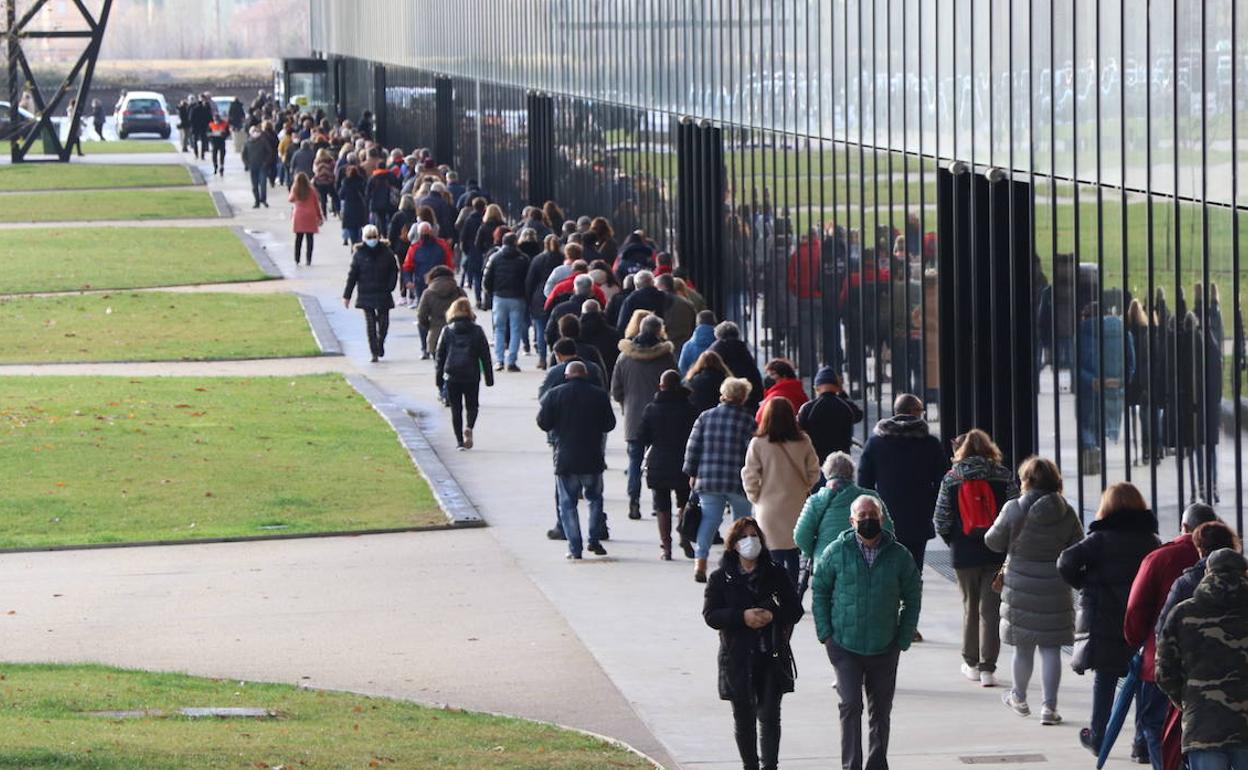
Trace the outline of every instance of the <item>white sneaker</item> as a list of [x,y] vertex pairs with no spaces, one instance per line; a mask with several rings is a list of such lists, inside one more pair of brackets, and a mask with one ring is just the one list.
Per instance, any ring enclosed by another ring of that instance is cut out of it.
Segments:
[[960,668],[962,675],[971,681],[978,682],[980,681],[980,674],[977,669],[965,663],[963,663]]
[[1017,699],[1012,689],[1011,689],[1002,694],[1002,703],[1020,716],[1026,717],[1030,715],[1030,710],[1026,701]]
[[997,681],[994,672],[984,671],[979,671],[979,680],[981,687],[985,687],[985,688],[997,686]]
[[1056,725],[1062,723],[1062,718],[1056,710],[1047,706],[1043,706],[1041,713],[1041,725]]

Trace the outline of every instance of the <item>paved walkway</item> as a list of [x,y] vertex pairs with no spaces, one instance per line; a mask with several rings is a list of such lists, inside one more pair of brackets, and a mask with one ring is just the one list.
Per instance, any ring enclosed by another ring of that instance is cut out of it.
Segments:
[[[360,370],[421,419],[435,449],[491,526],[471,531],[60,554],[16,554],[0,560],[0,579],[7,587],[6,656],[21,660],[90,660],[366,691],[548,719],[621,738],[673,767],[725,770],[739,766],[732,740],[730,709],[715,693],[715,634],[701,622],[701,592],[686,561],[658,562],[654,520],[630,521],[624,516],[623,442],[618,433],[610,437],[607,493],[612,529],[608,558],[566,563],[562,546],[543,537],[553,518],[549,453],[534,423],[538,377],[532,358],[521,358],[522,374],[501,374],[497,387],[483,392],[484,408],[472,452],[455,452],[447,413],[434,403],[432,363],[422,361],[411,311],[395,310],[386,363],[370,365],[359,311],[343,309],[339,299],[348,258],[330,222],[311,267],[294,268],[285,205],[253,212],[244,175],[234,167],[224,181],[211,181],[236,206],[237,223],[257,232],[287,277],[286,287],[318,297],[343,344],[349,368]],[[960,605],[955,586],[928,568],[921,625],[927,640],[903,656],[893,727],[892,767],[902,770],[1033,761],[1045,767],[1088,767],[1094,760],[1077,745],[1077,730],[1090,710],[1090,678],[1067,674],[1060,704],[1069,724],[1050,728],[1010,715],[999,702],[1000,690],[982,690],[959,676]],[[799,676],[797,692],[785,700],[783,767],[804,769],[834,767],[840,755],[831,671],[806,619],[794,634]],[[186,373],[185,364],[169,364],[164,373]],[[1008,681],[1008,647],[999,674]],[[1113,762],[1125,764],[1125,748]]]

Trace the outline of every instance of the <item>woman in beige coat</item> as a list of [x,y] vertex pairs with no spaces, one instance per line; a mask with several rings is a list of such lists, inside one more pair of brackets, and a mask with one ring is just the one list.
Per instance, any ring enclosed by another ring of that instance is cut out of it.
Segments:
[[746,496],[754,506],[754,515],[764,534],[773,562],[784,567],[795,587],[798,581],[800,553],[794,540],[793,531],[806,500],[806,494],[819,478],[819,461],[810,439],[798,426],[795,410],[788,398],[776,397],[765,402],[755,437],[750,441],[741,475]]

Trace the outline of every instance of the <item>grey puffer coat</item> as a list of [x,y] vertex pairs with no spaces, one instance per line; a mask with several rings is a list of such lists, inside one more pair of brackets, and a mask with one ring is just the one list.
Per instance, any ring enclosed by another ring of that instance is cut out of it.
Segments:
[[1064,549],[1083,540],[1083,529],[1075,512],[1060,493],[1028,491],[1019,498],[1008,501],[983,540],[991,550],[1008,553],[1001,609],[1001,640],[1011,645],[1067,646],[1073,642],[1075,618],[1072,591],[1057,570],[1057,559]]

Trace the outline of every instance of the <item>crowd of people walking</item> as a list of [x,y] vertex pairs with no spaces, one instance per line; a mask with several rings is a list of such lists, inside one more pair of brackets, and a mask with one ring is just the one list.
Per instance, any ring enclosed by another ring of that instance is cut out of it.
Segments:
[[[414,308],[424,358],[434,358],[437,395],[450,409],[458,449],[472,450],[482,382],[493,386],[495,374],[520,372],[520,350],[533,351],[542,377],[536,421],[552,450],[554,525],[545,536],[564,543],[567,560],[606,555],[612,532],[604,501],[607,435],[619,427],[626,447],[628,519],[655,519],[659,559],[672,561],[674,544],[692,564],[694,581],[705,584],[703,618],[720,635],[718,692],[731,706],[737,746],[745,769],[778,768],[782,697],[797,686],[792,634],[801,633],[807,589],[814,636],[825,649],[838,694],[842,765],[847,770],[885,770],[900,656],[923,638],[920,627],[926,547],[937,535],[947,544],[963,606],[961,661],[949,670],[983,688],[996,688],[1002,643],[1013,648],[1010,679],[1000,698],[1009,713],[1029,718],[1028,692],[1037,654],[1040,660],[1040,724],[1057,725],[1063,646],[1075,646],[1069,662],[1075,673],[1093,672],[1093,708],[1077,740],[1097,754],[1114,738],[1108,726],[1120,680],[1138,671],[1134,756],[1158,769],[1174,770],[1182,753],[1191,769],[1248,768],[1248,656],[1241,641],[1248,628],[1248,579],[1238,537],[1203,503],[1184,512],[1182,534],[1162,545],[1157,517],[1131,483],[1109,484],[1088,530],[1065,497],[1057,464],[1034,456],[1012,469],[988,432],[973,428],[946,446],[931,432],[921,397],[901,393],[857,454],[851,434],[865,412],[842,388],[842,372],[828,365],[813,373],[811,394],[791,360],[759,361],[736,323],[716,317],[676,258],[638,229],[618,241],[607,219],[567,218],[553,201],[508,216],[475,179],[464,181],[425,150],[386,150],[375,142],[368,113],[357,125],[286,111],[255,127],[247,146],[276,129],[287,153],[256,150],[248,167],[289,182],[296,235],[295,261],[327,218],[337,216],[353,257],[342,300],[363,310],[373,363],[383,360],[391,309]],[[493,340],[477,322],[477,312],[492,313]],[[723,547],[717,567],[709,560],[721,534]],[[581,529],[580,500],[588,506],[587,528]]]

